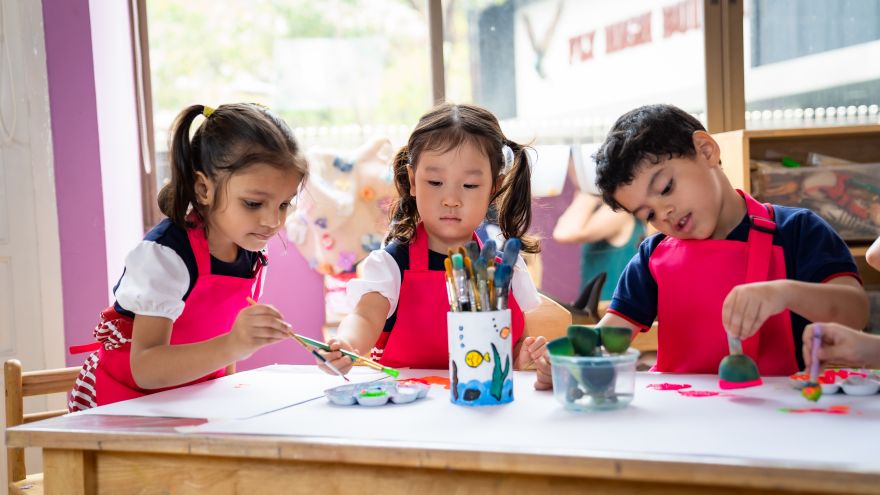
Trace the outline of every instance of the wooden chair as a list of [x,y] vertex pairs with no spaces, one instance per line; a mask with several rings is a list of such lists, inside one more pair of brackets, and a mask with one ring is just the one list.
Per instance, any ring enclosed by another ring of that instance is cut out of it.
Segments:
[[548,341],[566,334],[567,327],[572,323],[572,314],[564,307],[543,293],[538,293],[542,303],[538,307],[531,311],[524,313],[524,336],[544,336]]
[[[23,372],[21,362],[11,358],[4,363],[6,428],[66,414],[66,409],[24,414],[23,401],[24,397],[45,395],[70,391],[81,369],[77,367]],[[42,473],[27,475],[23,448],[7,448],[8,493],[13,494],[24,494],[31,495],[43,493],[43,484]]]

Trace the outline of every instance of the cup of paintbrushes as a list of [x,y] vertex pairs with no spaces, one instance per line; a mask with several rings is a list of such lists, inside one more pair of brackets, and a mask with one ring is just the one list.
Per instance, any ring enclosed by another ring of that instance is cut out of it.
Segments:
[[450,401],[456,404],[466,406],[479,406],[504,404],[513,401],[513,363],[511,314],[510,310],[473,312],[469,311],[447,313],[450,384]]

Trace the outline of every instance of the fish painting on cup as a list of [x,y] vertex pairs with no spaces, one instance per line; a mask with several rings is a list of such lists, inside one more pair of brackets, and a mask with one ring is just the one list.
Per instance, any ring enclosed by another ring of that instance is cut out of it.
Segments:
[[498,405],[513,401],[513,366],[511,324],[510,310],[482,312],[447,312],[449,353],[450,357],[450,378],[451,400],[454,404],[469,406]]

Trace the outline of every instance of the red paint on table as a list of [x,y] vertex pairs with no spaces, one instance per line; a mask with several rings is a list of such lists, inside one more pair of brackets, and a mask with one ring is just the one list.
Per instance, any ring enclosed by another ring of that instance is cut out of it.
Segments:
[[450,380],[448,377],[438,376],[426,376],[424,377],[417,377],[400,380],[399,379],[399,383],[405,384],[408,382],[415,382],[422,383],[426,385],[441,385],[446,389],[450,389]]
[[656,390],[665,391],[675,391],[683,389],[691,388],[691,384],[685,384],[663,383],[656,384],[651,384],[647,385],[647,388]]

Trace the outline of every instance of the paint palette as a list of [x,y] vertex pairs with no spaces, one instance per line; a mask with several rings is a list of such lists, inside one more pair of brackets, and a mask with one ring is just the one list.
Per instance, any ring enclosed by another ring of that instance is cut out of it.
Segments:
[[[824,394],[834,394],[841,390],[848,395],[872,395],[880,391],[880,375],[876,370],[860,371],[845,369],[827,369],[817,378]],[[802,389],[809,380],[809,373],[797,373],[789,377],[791,385],[797,389]]]
[[402,382],[394,381],[372,383],[350,384],[340,386],[325,390],[326,397],[333,404],[343,406],[355,405],[370,406],[381,406],[391,402],[397,404],[409,403],[426,396],[429,388],[427,384],[411,381]]

